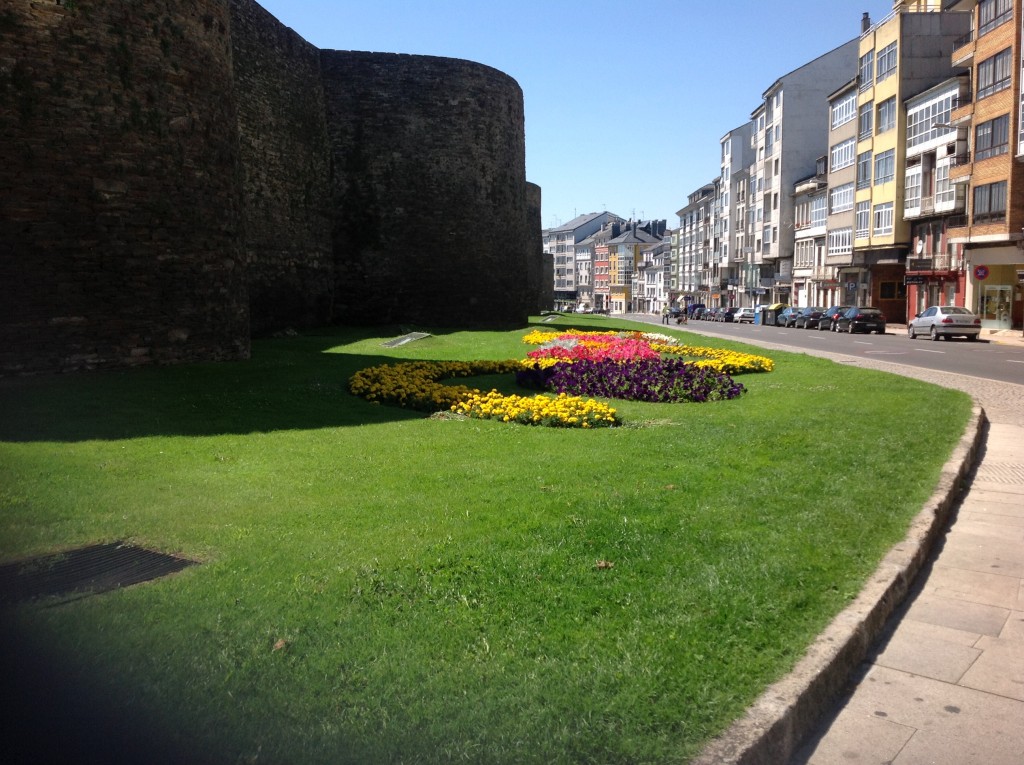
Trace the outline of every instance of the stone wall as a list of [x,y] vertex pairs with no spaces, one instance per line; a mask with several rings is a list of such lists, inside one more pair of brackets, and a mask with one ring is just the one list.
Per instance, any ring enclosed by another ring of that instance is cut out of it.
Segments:
[[467,61],[411,55],[325,51],[321,52],[334,171],[336,286],[335,317],[345,323],[411,322],[448,326],[501,325],[524,320],[529,302],[527,266],[528,247],[523,99],[516,81],[493,69]]
[[80,0],[62,5],[53,0],[23,1],[0,11],[0,374],[248,357],[250,335],[330,323],[419,324],[435,327],[507,326],[521,323],[538,307],[540,247],[539,191],[527,190],[522,92],[514,80],[487,66],[445,58],[317,50],[250,0]]
[[83,0],[66,8],[51,1],[5,3],[0,22],[0,372],[24,372],[245,357],[249,350],[247,303],[238,233],[240,197],[237,175],[237,135],[227,5],[219,0]]
[[333,319],[334,271],[331,243],[330,165],[324,96],[320,76],[320,50],[309,44],[252,1],[231,2],[234,75],[238,98],[238,124],[245,260],[247,267],[252,332],[256,335],[285,327],[299,328],[328,324]]

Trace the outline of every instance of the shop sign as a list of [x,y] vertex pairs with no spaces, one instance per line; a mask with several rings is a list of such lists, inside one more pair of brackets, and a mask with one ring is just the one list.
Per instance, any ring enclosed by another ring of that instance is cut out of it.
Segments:
[[973,273],[976,280],[983,281],[988,277],[990,272],[988,267],[984,265],[980,265],[975,267]]
[[908,271],[924,271],[932,269],[932,262],[931,258],[913,258],[908,259],[907,268]]
[[922,275],[905,275],[905,285],[921,285],[927,283],[927,278]]

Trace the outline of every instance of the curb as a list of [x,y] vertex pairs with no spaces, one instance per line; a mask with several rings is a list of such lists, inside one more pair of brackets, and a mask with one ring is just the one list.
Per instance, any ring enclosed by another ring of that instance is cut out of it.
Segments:
[[961,497],[967,476],[975,467],[988,422],[984,409],[975,401],[971,418],[963,435],[943,468],[935,491],[912,522],[906,537],[888,552],[855,600],[828,625],[789,674],[767,688],[739,721],[709,743],[690,765],[720,765],[725,762],[740,765],[776,765],[790,761],[803,742],[816,729],[821,717],[842,695],[848,682],[886,626],[887,620],[906,597],[913,583],[947,526],[953,511]]

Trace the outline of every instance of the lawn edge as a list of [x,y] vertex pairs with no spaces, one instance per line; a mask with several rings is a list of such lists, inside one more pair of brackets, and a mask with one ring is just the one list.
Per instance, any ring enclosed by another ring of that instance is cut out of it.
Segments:
[[935,491],[911,523],[906,537],[887,553],[853,602],[833,619],[787,676],[768,687],[747,711],[722,734],[711,741],[690,765],[719,765],[726,762],[747,765],[773,765],[788,762],[846,691],[850,680],[886,627],[889,618],[906,597],[945,529],[964,492],[967,476],[975,468],[988,421],[985,411],[975,399],[971,417],[956,447],[942,469]]

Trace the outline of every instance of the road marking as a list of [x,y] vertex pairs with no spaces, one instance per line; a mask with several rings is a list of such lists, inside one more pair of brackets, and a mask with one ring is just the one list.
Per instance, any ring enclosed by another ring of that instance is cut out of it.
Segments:
[[906,351],[867,351],[865,355],[897,355],[899,356],[906,355]]
[[940,350],[935,350],[919,348],[916,348],[912,349],[918,352],[935,353],[940,354],[944,354],[947,352]]
[[1008,359],[1008,363],[1024,363],[1024,360]]

